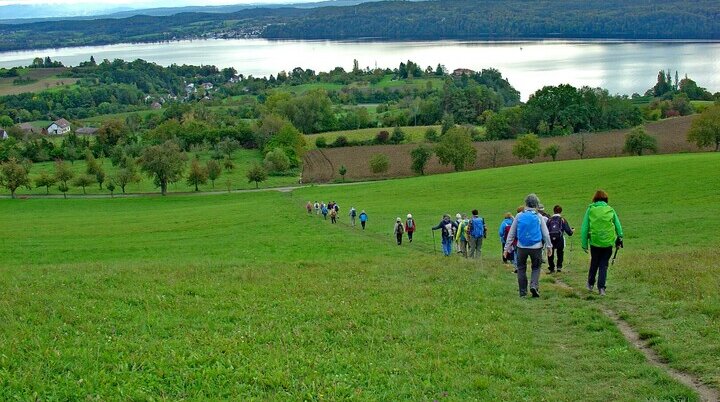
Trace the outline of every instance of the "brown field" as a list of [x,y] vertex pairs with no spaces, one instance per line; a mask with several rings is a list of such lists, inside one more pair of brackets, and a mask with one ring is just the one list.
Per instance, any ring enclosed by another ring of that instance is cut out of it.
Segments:
[[0,78],[0,96],[13,95],[30,92],[37,92],[62,86],[74,85],[79,80],[75,78],[67,78],[57,77],[57,75],[65,71],[65,68],[46,68],[41,69],[29,69],[26,74],[22,75],[22,78],[29,78],[36,79],[39,81],[24,85],[14,85],[12,81],[18,77]]
[[[310,150],[305,157],[302,178],[303,182],[327,182],[339,180],[338,168],[343,164],[347,167],[346,179],[353,180],[374,179],[412,176],[410,151],[418,144],[402,144],[397,145],[367,146]],[[695,145],[687,142],[686,138],[693,116],[684,116],[646,124],[646,131],[658,140],[658,153],[696,152],[701,151]],[[623,155],[625,136],[631,129],[585,134],[586,148],[585,158],[613,157]],[[479,142],[474,144],[477,150],[477,160],[472,169],[493,168],[492,155],[496,155],[495,167],[514,165],[525,163],[512,155],[513,140]],[[579,141],[580,134],[563,137],[540,138],[542,149],[551,144],[558,144],[560,148],[557,159],[561,160],[580,159],[578,153],[573,150],[573,144]],[[370,172],[369,161],[372,156],[379,153],[386,154],[390,160],[389,170],[385,174],[377,175]],[[433,156],[426,169],[426,174],[444,173],[453,171],[452,166],[441,166],[437,157]],[[551,161],[549,157],[540,156],[535,162]]]

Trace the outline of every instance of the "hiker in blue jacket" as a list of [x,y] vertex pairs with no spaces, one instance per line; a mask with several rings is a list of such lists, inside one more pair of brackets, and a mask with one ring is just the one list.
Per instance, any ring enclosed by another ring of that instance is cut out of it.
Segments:
[[362,210],[359,216],[359,218],[361,225],[362,229],[365,230],[367,219],[368,221],[368,216],[364,210]]
[[321,212],[325,220],[327,219],[328,211],[329,213],[328,209],[327,204],[326,206],[323,202],[321,209]]
[[531,270],[530,291],[533,297],[539,297],[539,282],[542,253],[543,248],[547,248],[548,256],[551,256],[553,251],[548,229],[537,209],[540,204],[538,197],[534,194],[530,194],[526,197],[524,211],[518,214],[512,224],[506,240],[504,255],[507,259],[514,240],[517,239],[517,251],[518,256],[517,271],[518,284],[520,297],[525,297],[527,293],[528,281],[526,272],[528,256],[531,260]]
[[443,252],[445,256],[449,256],[452,252],[452,245],[455,233],[457,229],[457,224],[451,220],[450,215],[445,214],[442,219],[438,225],[432,228],[433,231],[440,229],[442,232],[442,242]]
[[487,237],[487,228],[484,219],[480,217],[477,208],[472,211],[472,217],[469,222],[467,231],[469,235],[468,239],[469,243],[469,258],[480,258],[483,239]]
[[[505,249],[505,245],[507,234],[508,233],[513,221],[512,213],[507,212],[504,217],[504,218],[499,227],[499,231],[498,232],[503,251]],[[509,258],[503,253],[502,259],[504,264],[508,262]]]

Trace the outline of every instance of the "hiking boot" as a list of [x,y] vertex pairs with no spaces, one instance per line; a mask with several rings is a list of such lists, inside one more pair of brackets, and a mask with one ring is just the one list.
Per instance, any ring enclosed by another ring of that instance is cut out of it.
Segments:
[[557,270],[558,273],[562,272],[562,270],[563,269],[559,268]]
[[555,273],[555,270],[551,268],[549,268],[548,271],[548,273]]
[[586,287],[588,291],[593,291],[594,286],[589,284],[587,284]]
[[531,287],[530,290],[531,293],[533,298],[537,298],[540,297],[539,290]]
[[600,288],[599,291],[599,295],[601,296],[605,296],[606,294],[605,290],[604,288]]
[[518,271],[516,267],[513,271],[514,274],[517,274],[517,270]]

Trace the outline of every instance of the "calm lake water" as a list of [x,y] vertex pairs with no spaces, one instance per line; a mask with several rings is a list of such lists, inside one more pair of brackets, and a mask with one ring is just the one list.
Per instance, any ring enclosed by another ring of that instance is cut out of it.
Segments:
[[273,41],[261,39],[240,39],[236,40],[210,40],[144,44],[125,44],[91,47],[66,48],[0,53],[0,68],[31,64],[32,58],[49,56],[68,65],[75,65],[94,56],[96,60],[121,58],[127,60],[140,58],[163,65],[176,64],[212,64],[222,68],[233,67],[244,75],[265,76],[300,66],[318,71],[327,71],[337,66],[350,70],[354,59],[358,60],[361,67],[395,67],[402,61],[412,60],[423,66],[443,64],[449,69],[466,68],[477,70],[496,67],[525,98],[542,86],[568,83],[577,86],[603,87],[614,93],[624,94],[643,93],[655,84],[658,70],[677,71],[682,79],[685,74],[712,92],[720,91],[720,42],[633,42],[611,41],[524,41],[478,42],[440,41],[433,42]]

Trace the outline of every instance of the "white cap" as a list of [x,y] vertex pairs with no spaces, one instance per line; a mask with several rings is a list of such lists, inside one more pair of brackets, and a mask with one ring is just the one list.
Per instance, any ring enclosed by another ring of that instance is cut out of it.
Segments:
[[407,214],[407,217],[408,219],[412,218],[412,214]]
[[456,219],[461,219],[462,217],[460,213],[457,213],[456,215]]
[[397,217],[396,221],[399,222],[401,222],[401,218],[399,217]]

